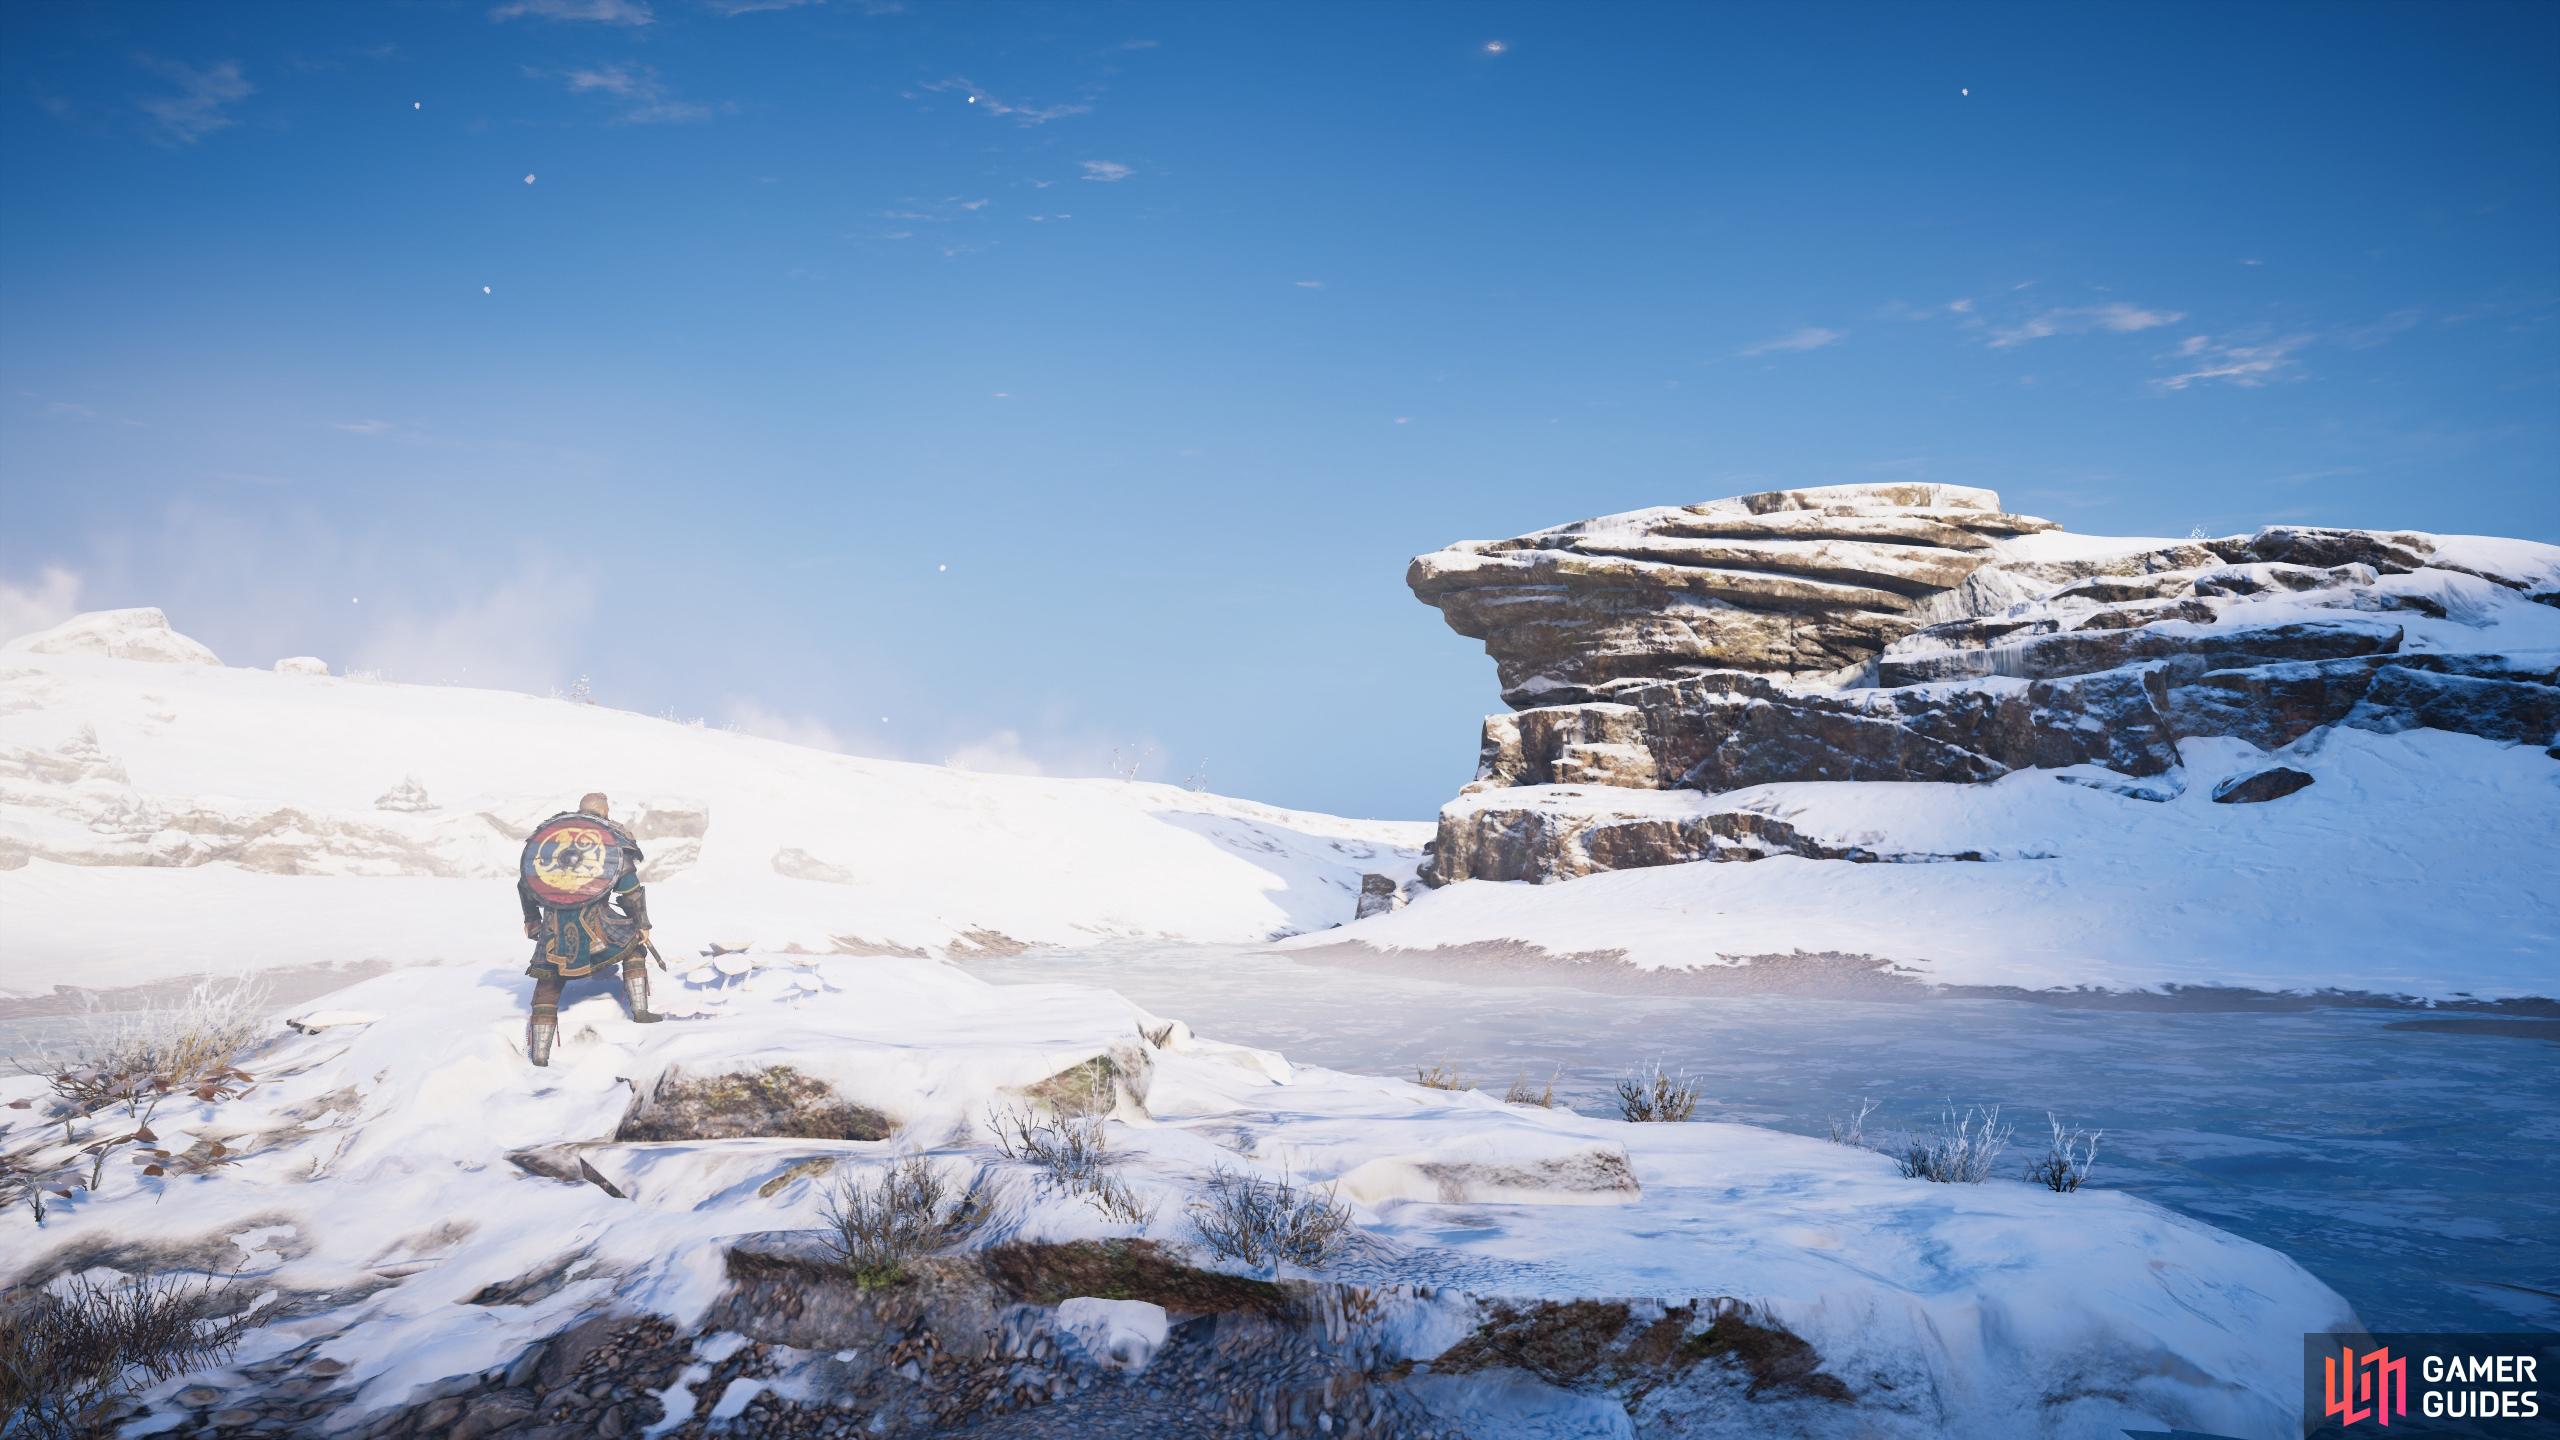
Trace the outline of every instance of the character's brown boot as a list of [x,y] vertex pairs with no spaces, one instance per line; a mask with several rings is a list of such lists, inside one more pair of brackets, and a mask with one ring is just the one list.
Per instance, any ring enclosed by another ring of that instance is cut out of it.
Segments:
[[637,957],[623,962],[622,972],[629,1006],[633,1020],[640,1023],[657,1023],[665,1017],[650,1010],[649,980],[646,961]]
[[537,1067],[547,1067],[557,1034],[557,1006],[537,1003],[533,1005],[527,1033],[527,1049],[531,1064]]

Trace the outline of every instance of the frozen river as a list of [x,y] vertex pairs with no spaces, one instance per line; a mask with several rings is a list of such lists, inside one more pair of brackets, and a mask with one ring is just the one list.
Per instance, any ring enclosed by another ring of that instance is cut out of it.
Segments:
[[2560,1327],[2560,1021],[2428,1019],[2407,1011],[2342,1008],[2250,1013],[2191,1013],[2082,1008],[1990,998],[1898,1001],[1601,993],[1558,985],[1416,977],[1262,948],[1148,945],[975,960],[967,968],[991,980],[1070,980],[1107,987],[1208,1037],[1277,1049],[1297,1062],[1394,1074],[1445,1063],[1497,1093],[1515,1076],[1558,1077],[1558,1100],[1590,1114],[1613,1114],[1612,1082],[1631,1065],[1656,1060],[1703,1081],[1699,1115],[1818,1135],[1865,1096],[1881,1101],[1868,1134],[1927,1121],[1947,1102],[2003,1106],[2019,1135],[2003,1168],[2021,1167],[2047,1113],[2106,1132],[2093,1184],[2125,1190],[2286,1252],[2348,1298],[2373,1330],[2493,1331]]

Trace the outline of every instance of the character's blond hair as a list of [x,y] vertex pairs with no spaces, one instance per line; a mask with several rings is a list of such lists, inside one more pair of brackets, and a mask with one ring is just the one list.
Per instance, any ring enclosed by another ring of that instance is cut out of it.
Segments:
[[609,818],[609,798],[602,792],[590,792],[582,797],[578,806],[580,812],[602,817]]

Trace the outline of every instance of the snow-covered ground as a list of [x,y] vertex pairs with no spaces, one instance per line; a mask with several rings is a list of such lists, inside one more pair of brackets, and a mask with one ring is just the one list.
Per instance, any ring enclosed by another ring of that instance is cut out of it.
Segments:
[[1327,926],[1351,917],[1363,871],[1411,874],[1428,825],[1342,820],[1148,783],[1030,778],[854,758],[587,705],[510,693],[224,667],[148,610],[88,616],[0,651],[0,997],[145,983],[194,972],[378,962],[479,964],[525,950],[511,886],[523,834],[542,818],[602,789],[643,840],[660,942],[670,953],[715,942],[850,953],[1088,942],[1133,936],[1240,942]]
[[[1743,1300],[1805,1338],[1864,1400],[1841,1423],[1858,1434],[2109,1434],[2144,1423],[2234,1434],[2292,1433],[2301,1332],[2353,1325],[2348,1304],[2285,1257],[2123,1193],[1904,1181],[1881,1156],[1739,1124],[1634,1125],[1329,1070],[1191,1036],[1090,985],[989,986],[935,957],[1154,939],[1501,953],[1660,969],[1830,951],[1945,985],[2140,989],[2176,984],[2498,997],[2560,990],[2560,886],[2535,835],[2554,836],[2560,769],[2538,750],[2445,733],[2336,731],[2284,755],[2318,782],[2276,805],[2213,805],[2214,780],[2266,758],[2237,740],[2190,741],[2180,774],[2138,783],[2095,769],[2018,773],[1988,784],[1791,784],[1710,796],[1616,791],[1650,814],[1747,807],[1833,843],[1989,860],[1898,865],[1771,859],[1608,873],[1546,886],[1463,883],[1346,927],[1363,872],[1411,875],[1427,824],[1339,820],[1153,785],[1022,778],[844,757],[555,699],[225,666],[145,612],[121,612],[0,652],[0,1001],[225,972],[371,963],[396,968],[295,1007],[339,1022],[275,1042],[238,1098],[168,1101],[152,1121],[164,1150],[223,1143],[204,1171],[151,1177],[126,1162],[7,1246],[0,1282],[74,1251],[140,1269],[209,1237],[289,1307],[249,1339],[242,1365],[319,1336],[379,1404],[433,1378],[481,1369],[608,1301],[692,1318],[721,1290],[727,1240],[816,1225],[828,1184],[918,1151],[953,1172],[1014,1175],[987,1241],[1136,1233],[1187,1241],[1184,1203],[1215,1167],[1244,1165],[1339,1187],[1363,1233],[1331,1278],[1408,1287],[1402,1345],[1424,1358],[1477,1323],[1476,1296]],[[528,1068],[513,870],[523,831],[589,788],[606,790],[646,844],[660,941],[682,973],[715,941],[754,949],[664,993],[670,1024],[638,1027],[596,986],[573,991],[554,1068]],[[1007,1169],[979,1123],[988,1102],[1108,1050],[1141,1061],[1146,1082],[1113,1122],[1123,1177],[1159,1207],[1145,1226],[1119,1226]],[[663,1077],[787,1064],[898,1123],[888,1141],[614,1141],[626,1109]],[[510,1153],[564,1144],[623,1195],[531,1174]],[[456,1303],[549,1274],[529,1300]],[[1550,787],[1559,806],[1610,801],[1589,787]],[[1431,1017],[1412,1016],[1411,1047],[1431,1054]],[[1127,1316],[1076,1314],[1121,1341]]]
[[[2269,755],[2238,739],[2187,740],[2182,773],[2139,783],[2096,767],[2018,772],[1984,784],[1822,782],[1766,785],[1715,796],[1574,786],[1524,787],[1473,797],[1511,804],[1540,795],[1577,813],[1757,810],[1828,842],[1902,853],[1986,855],[1984,862],[1866,864],[1785,857],[1601,873],[1554,884],[1469,882],[1427,892],[1402,910],[1289,944],[1359,943],[1404,951],[1516,941],[1563,957],[1603,955],[1648,969],[1712,966],[1802,950],[1871,957],[1917,979],[1944,985],[2139,990],[2172,985],[2351,991],[2430,998],[2560,996],[2560,766],[2538,749],[2427,729],[2382,735],[2341,728],[2277,756],[2317,782],[2276,804],[2228,805],[2210,799],[2218,779],[2269,763]],[[2119,791],[2137,785],[2172,798],[2143,800]]]
[[[694,1319],[722,1289],[724,1242],[752,1233],[816,1227],[829,1186],[915,1152],[954,1174],[995,1173],[995,1216],[978,1242],[1137,1235],[1187,1242],[1184,1202],[1221,1165],[1335,1185],[1364,1232],[1331,1276],[1397,1290],[1407,1353],[1428,1359],[1476,1325],[1476,1297],[1719,1297],[1746,1302],[1810,1342],[1857,1397],[1807,1433],[2113,1435],[2129,1424],[2259,1436],[2293,1433],[2300,1333],[2353,1325],[2347,1304],[2285,1257],[2119,1193],[2056,1194],[2010,1179],[1971,1187],[1902,1179],[1881,1155],[1733,1124],[1635,1125],[1291,1064],[1279,1055],[1197,1039],[1105,991],[1064,985],[992,986],[931,959],[763,955],[694,1016],[644,1028],[597,992],[563,1010],[563,1046],[548,1072],[523,1063],[521,981],[511,967],[429,966],[361,981],[320,1003],[317,1034],[287,1036],[245,1063],[255,1080],[234,1099],[171,1098],[150,1119],[162,1149],[221,1156],[198,1172],[151,1176],[120,1154],[97,1192],[60,1203],[40,1234],[15,1213],[2,1281],[69,1254],[127,1267],[157,1254],[234,1257],[278,1317],[251,1332],[236,1362],[245,1366],[319,1336],[370,1404],[394,1403],[417,1383],[504,1364],[525,1344],[609,1303]],[[1159,1208],[1143,1225],[1117,1225],[1000,1160],[979,1121],[989,1102],[1107,1052],[1133,1078],[1111,1124],[1121,1177]],[[670,1072],[698,1076],[787,1064],[898,1125],[875,1142],[759,1138],[615,1142],[625,1112]],[[617,1190],[529,1173],[510,1153],[564,1143]],[[35,1080],[0,1081],[0,1103],[35,1092]]]

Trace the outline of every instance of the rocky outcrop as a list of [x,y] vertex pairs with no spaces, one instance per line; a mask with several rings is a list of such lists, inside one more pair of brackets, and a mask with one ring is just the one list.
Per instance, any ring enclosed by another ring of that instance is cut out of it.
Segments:
[[1607,698],[1620,687],[1721,668],[1794,675],[1842,670],[1870,660],[1894,638],[1943,615],[1939,602],[1995,558],[1994,540],[2051,529],[2051,522],[2003,513],[1993,491],[1938,485],[1845,485],[1755,495],[1583,521],[1506,540],[1464,542],[1415,559],[1406,579],[1418,597],[1440,609],[1454,630],[1482,641],[1497,665],[1506,701],[1518,706]]
[[156,608],[144,607],[83,613],[49,629],[17,637],[0,646],[0,650],[53,655],[93,655],[132,660],[218,666],[221,660],[206,646],[172,629],[164,612]]
[[1399,882],[1394,877],[1375,873],[1364,873],[1361,878],[1361,887],[1355,910],[1355,918],[1364,919],[1394,911],[1406,902]]
[[1810,836],[1737,805],[1682,809],[1628,803],[1629,792],[1724,792],[1797,781],[1988,781],[2019,770],[2097,766],[2146,798],[2177,793],[2182,740],[2229,735],[2275,751],[2335,725],[2383,733],[2426,727],[2538,747],[2560,744],[2560,631],[2544,608],[2560,596],[2560,547],[2402,532],[2271,526],[2252,535],[2176,542],[2108,541],[2054,535],[2050,522],[2008,514],[1989,490],[1889,484],[1781,492],[1604,517],[1502,541],[1462,543],[1414,560],[1408,584],[1494,657],[1510,712],[1486,718],[1476,779],[1444,813],[1424,879],[1559,879],[1603,869],[1793,853],[1811,858],[1920,859]]

